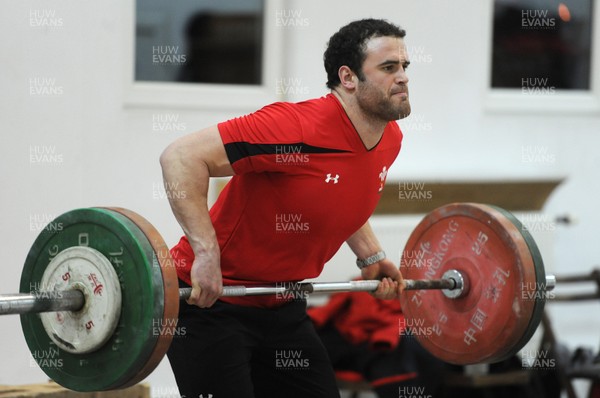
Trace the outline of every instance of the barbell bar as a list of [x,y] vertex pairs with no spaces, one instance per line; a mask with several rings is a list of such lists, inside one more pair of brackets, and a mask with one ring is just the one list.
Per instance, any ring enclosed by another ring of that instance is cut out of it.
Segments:
[[[45,373],[56,382],[70,389],[80,391],[98,391],[125,388],[143,380],[162,360],[173,338],[184,338],[176,325],[180,300],[189,297],[191,288],[179,289],[176,271],[178,264],[171,257],[167,246],[157,230],[144,218],[132,211],[120,208],[89,208],[69,211],[53,220],[38,236],[28,254],[21,277],[20,294],[0,296],[0,314],[18,313],[30,352]],[[404,318],[417,323],[429,333],[415,336],[428,351],[446,362],[461,364],[500,361],[513,355],[527,343],[539,324],[548,294],[556,282],[554,277],[546,275],[539,250],[526,228],[512,214],[493,206],[469,203],[455,203],[436,209],[424,217],[411,234],[403,250],[400,267],[405,280],[406,290],[400,297]],[[275,286],[225,286],[223,296],[235,296],[300,292],[304,294],[281,294],[281,300],[305,296],[308,292],[375,291],[380,281],[353,281],[326,283],[282,283]],[[45,363],[45,357],[59,356],[61,366]]]
[[[81,310],[85,302],[85,295],[81,290],[73,289],[74,290],[37,292],[33,294],[20,293],[0,295],[0,315],[6,315],[66,311],[75,312]],[[359,280],[344,282],[309,282],[294,284],[287,282],[280,283],[281,286],[248,287],[244,286],[224,286],[221,297],[232,297],[281,294],[297,292],[316,293],[357,292],[373,292],[378,288],[380,281],[376,280]],[[428,290],[457,291],[462,292],[464,287],[463,279],[448,275],[440,279],[430,280],[404,280],[404,290]],[[554,275],[546,275],[546,291],[552,290],[557,282]],[[186,301],[190,296],[193,288],[179,288],[179,298]],[[451,270],[459,275],[459,271]]]

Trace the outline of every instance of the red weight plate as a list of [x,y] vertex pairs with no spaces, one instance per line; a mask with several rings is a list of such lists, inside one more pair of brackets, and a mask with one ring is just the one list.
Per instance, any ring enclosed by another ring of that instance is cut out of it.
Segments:
[[153,333],[158,334],[158,340],[154,349],[149,359],[141,370],[130,380],[118,388],[126,388],[134,385],[138,383],[148,376],[158,365],[164,357],[176,332],[176,325],[178,317],[179,305],[179,295],[178,280],[173,260],[170,254],[168,247],[160,234],[152,224],[139,214],[127,209],[115,207],[111,207],[107,209],[120,213],[128,218],[139,227],[141,231],[145,234],[153,248],[156,255],[157,262],[156,266],[160,266],[163,279],[164,291],[164,313],[162,321],[156,325]]
[[423,219],[412,233],[405,247],[401,263],[401,271],[405,279],[439,279],[447,271],[453,269],[459,271],[465,277],[467,288],[463,296],[453,299],[446,297],[440,290],[405,291],[400,298],[407,322],[416,332],[412,333],[429,352],[446,362],[462,365],[466,364],[501,361],[514,352],[526,333],[534,312],[534,300],[528,299],[536,294],[537,283],[534,262],[529,248],[519,228],[504,214],[491,206],[466,203],[457,203],[441,207],[433,211]]

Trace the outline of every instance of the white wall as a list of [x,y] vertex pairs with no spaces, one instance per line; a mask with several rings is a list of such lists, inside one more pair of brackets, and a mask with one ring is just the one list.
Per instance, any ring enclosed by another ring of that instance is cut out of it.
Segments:
[[[3,276],[0,280],[0,292],[17,292],[23,261],[40,228],[37,219],[48,219],[74,208],[98,205],[117,205],[133,209],[147,217],[161,231],[169,244],[175,243],[180,233],[166,201],[154,187],[162,181],[157,158],[164,146],[182,134],[152,131],[152,115],[168,113],[177,115],[187,133],[255,108],[210,110],[196,109],[124,107],[127,88],[122,84],[131,64],[132,0],[77,1],[57,0],[4,0],[0,11],[0,117],[2,122],[0,144],[1,229]],[[596,113],[540,112],[528,115],[521,112],[490,112],[486,107],[491,1],[375,0],[364,2],[301,0],[276,0],[276,7],[300,11],[307,24],[302,27],[277,29],[285,41],[280,55],[285,61],[281,77],[301,78],[299,94],[288,98],[294,100],[322,95],[325,91],[322,55],[327,39],[337,28],[353,19],[372,16],[387,18],[406,27],[408,51],[423,52],[431,62],[413,62],[409,71],[413,116],[401,123],[405,130],[404,148],[388,178],[423,181],[543,178],[566,177],[565,182],[555,191],[544,210],[551,216],[572,212],[580,221],[572,227],[557,227],[553,252],[544,254],[554,259],[556,272],[586,271],[600,262],[596,231],[600,221],[596,206],[600,188],[597,182],[600,166],[600,114]],[[29,364],[29,355],[20,328],[18,317],[0,317],[0,384],[34,383],[45,380],[43,373]],[[571,345],[598,344],[598,305],[582,305],[557,313],[555,321]],[[38,28],[30,26],[30,10],[50,10],[63,24],[56,28]],[[554,162],[524,163],[521,152],[528,147],[544,148],[556,157]],[[43,98],[30,94],[30,79],[56,79],[49,86],[60,94]],[[165,364],[148,380],[167,395],[174,382]],[[54,153],[54,161],[35,163],[36,148]],[[596,39],[594,51],[600,54],[600,41]]]

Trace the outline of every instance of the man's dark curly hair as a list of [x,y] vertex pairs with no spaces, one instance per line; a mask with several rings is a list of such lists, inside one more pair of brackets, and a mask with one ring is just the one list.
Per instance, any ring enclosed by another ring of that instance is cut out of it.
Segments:
[[324,64],[328,79],[326,84],[328,88],[332,89],[341,83],[338,74],[339,68],[344,65],[348,66],[351,70],[355,72],[360,80],[364,80],[364,76],[362,72],[362,65],[366,57],[365,51],[366,42],[370,39],[377,37],[391,37],[404,38],[406,33],[403,29],[384,20],[378,19],[363,19],[351,23],[343,27],[330,38],[327,49],[324,54]]

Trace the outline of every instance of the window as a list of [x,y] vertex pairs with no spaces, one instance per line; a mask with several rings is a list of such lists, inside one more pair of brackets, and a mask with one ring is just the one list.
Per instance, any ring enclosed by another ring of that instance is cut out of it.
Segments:
[[123,2],[124,19],[131,22],[124,25],[124,98],[124,107],[129,108],[168,108],[193,110],[230,111],[236,114],[251,112],[264,105],[281,99],[277,91],[275,76],[282,76],[283,67],[285,32],[271,21],[281,7],[281,0],[179,0],[175,2],[164,0],[133,0]]
[[261,85],[263,30],[263,16],[264,6],[262,0],[247,0],[242,2],[234,0],[179,0],[175,2],[163,0],[137,0],[136,5],[135,76],[136,81]]
[[517,88],[524,94],[551,94],[558,90],[591,90],[592,8],[592,0],[565,0],[561,3],[557,0],[495,0],[494,9],[491,88]]
[[489,32],[490,54],[485,60],[487,77],[484,106],[488,112],[540,114],[549,115],[597,114],[600,110],[600,76],[595,72],[600,66],[600,29],[597,25],[600,21],[600,8],[595,0],[495,0],[490,4],[491,28]]

